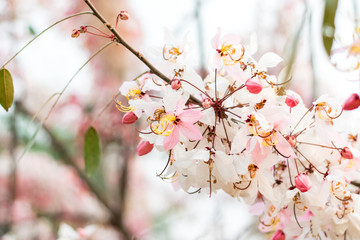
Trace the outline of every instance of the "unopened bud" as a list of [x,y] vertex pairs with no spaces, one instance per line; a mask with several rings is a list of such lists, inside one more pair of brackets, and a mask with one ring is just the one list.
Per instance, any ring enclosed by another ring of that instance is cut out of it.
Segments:
[[290,107],[291,108],[292,108],[298,105],[300,101],[299,100],[295,95],[290,95],[286,97],[285,101],[286,105]]
[[128,112],[123,116],[122,121],[123,124],[131,124],[136,122],[138,118],[134,113],[135,112],[129,111],[131,112]]
[[152,151],[152,150],[154,146],[154,145],[149,143],[148,141],[142,140],[141,140],[138,145],[136,149],[137,154],[140,156],[146,155],[147,154]]
[[311,183],[310,179],[307,174],[303,173],[302,173],[295,177],[295,182],[296,188],[297,188],[302,192],[307,192],[311,187]]
[[80,33],[86,33],[87,31],[87,26],[80,26]]
[[72,38],[76,38],[80,36],[80,31],[76,29],[73,29],[71,36]]
[[360,98],[358,94],[355,93],[351,95],[345,102],[343,106],[343,110],[353,110],[359,107],[360,105]]
[[288,135],[287,140],[292,147],[296,145],[297,141],[296,137],[294,136],[289,136]]
[[207,98],[202,101],[202,106],[205,108],[209,108],[211,106],[212,102],[210,98]]
[[349,148],[348,147],[344,147],[341,151],[341,156],[346,159],[353,159],[353,155]]
[[271,240],[285,240],[285,234],[282,230],[278,230],[275,232],[274,233],[271,238]]
[[171,82],[171,88],[175,90],[178,90],[181,86],[181,81],[178,79],[173,79]]
[[262,84],[258,78],[250,78],[250,79],[246,81],[245,85],[248,91],[253,94],[257,94],[261,92],[263,88]]
[[122,20],[128,20],[129,18],[129,13],[126,11],[121,11],[119,14],[119,18]]

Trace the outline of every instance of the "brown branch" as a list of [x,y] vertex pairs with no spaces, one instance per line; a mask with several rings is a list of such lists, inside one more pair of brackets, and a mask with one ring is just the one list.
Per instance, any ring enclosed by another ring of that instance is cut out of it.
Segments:
[[[96,186],[91,182],[83,171],[76,165],[75,161],[69,153],[65,146],[63,144],[52,132],[49,128],[44,125],[42,127],[48,135],[50,137],[53,148],[59,155],[62,161],[66,164],[74,168],[77,174],[88,187],[89,189],[95,196],[102,205],[107,209],[110,214],[110,224],[114,227],[119,230],[119,232],[123,235],[124,239],[130,239],[130,235],[124,225],[122,216],[122,212],[115,208],[110,205],[105,197],[104,197],[102,192],[98,190]],[[17,103],[16,107],[20,113],[22,113],[27,116],[33,116],[33,114],[28,111],[21,103]],[[38,121],[40,119],[34,118]]]
[[[90,0],[84,0],[84,1],[93,12],[93,15],[99,19],[111,32],[114,36],[115,37],[115,41],[122,45],[138,58],[141,61],[150,69],[150,72],[156,75],[162,79],[169,84],[171,83],[171,79],[166,76],[154,66],[138,51],[137,51],[124,40],[116,29],[105,19],[92,3]],[[199,105],[201,105],[201,101],[200,101],[196,98],[192,96],[189,98],[195,103]]]

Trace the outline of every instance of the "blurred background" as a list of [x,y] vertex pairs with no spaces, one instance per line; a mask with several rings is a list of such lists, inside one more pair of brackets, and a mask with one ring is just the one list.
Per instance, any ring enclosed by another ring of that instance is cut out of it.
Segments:
[[[70,84],[47,119],[47,115],[55,99],[54,94],[61,92],[69,80],[87,59],[109,40],[85,33],[78,38],[71,38],[72,30],[84,25],[106,30],[94,16],[82,15],[59,24],[31,44],[7,66],[13,76],[15,88],[15,103],[8,113],[0,109],[0,238],[5,240],[20,239],[57,239],[59,231],[70,236],[64,239],[268,239],[269,235],[258,232],[258,218],[249,213],[248,206],[239,199],[234,199],[222,192],[209,196],[205,193],[189,194],[177,189],[176,184],[164,181],[156,176],[166,165],[166,156],[155,151],[143,157],[138,157],[134,154],[139,138],[133,127],[120,124],[123,114],[116,109],[113,100],[122,82],[132,80],[148,69],[121,46],[110,46],[89,63]],[[284,63],[272,70],[275,75],[289,63],[293,62],[291,83],[288,87],[301,95],[307,106],[322,94],[326,93],[337,98],[342,102],[353,92],[359,93],[359,56],[360,52],[359,5],[356,0],[339,1],[335,20],[336,32],[330,58],[326,53],[322,43],[324,1],[286,0],[112,0],[93,0],[94,4],[113,25],[120,10],[128,10],[131,20],[119,22],[118,30],[130,44],[150,59],[154,49],[164,45],[164,27],[168,28],[176,38],[182,39],[186,34],[193,45],[193,54],[197,62],[197,72],[203,76],[207,74],[207,59],[212,53],[210,41],[220,27],[224,34],[233,33],[241,36],[245,45],[249,42],[251,33],[257,33],[258,46],[257,59],[266,52],[273,51],[284,58]],[[26,0],[0,0],[0,65],[4,63],[32,38],[54,22],[75,13],[89,10],[82,0]],[[85,132],[92,124],[101,138],[101,167],[90,178],[84,174],[83,145]],[[353,112],[347,117],[358,118],[358,114]],[[348,125],[354,132],[358,132],[357,126]],[[65,222],[72,228],[61,228]]]

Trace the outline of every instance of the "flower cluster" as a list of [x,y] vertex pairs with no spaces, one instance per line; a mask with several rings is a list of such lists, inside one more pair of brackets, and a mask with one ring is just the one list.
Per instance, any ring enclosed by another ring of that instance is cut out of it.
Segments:
[[359,161],[360,153],[353,146],[355,140],[336,131],[336,119],[342,115],[343,107],[330,97],[321,95],[309,108],[304,105],[299,95],[282,87],[285,82],[280,83],[277,77],[269,73],[268,69],[276,66],[283,60],[275,53],[266,53],[258,61],[252,57],[257,48],[255,41],[248,45],[243,45],[238,37],[231,35],[222,36],[220,30],[212,40],[213,53],[209,68],[210,74],[203,80],[190,65],[190,44],[186,41],[180,42],[168,35],[163,49],[162,62],[156,66],[173,81],[166,82],[150,72],[144,73],[133,81],[123,83],[119,91],[127,100],[127,104],[116,99],[116,105],[119,110],[126,113],[123,118],[123,124],[133,124],[141,117],[146,120],[147,127],[139,131],[141,140],[137,148],[138,155],[145,155],[155,148],[168,153],[168,162],[159,176],[177,183],[187,192],[209,191],[210,195],[218,190],[222,190],[234,197],[244,199],[251,207],[251,212],[259,216],[259,229],[264,232],[273,232],[272,239],[296,238],[301,239],[334,239],[345,236],[354,237],[360,234],[359,200],[353,181],[359,178]]

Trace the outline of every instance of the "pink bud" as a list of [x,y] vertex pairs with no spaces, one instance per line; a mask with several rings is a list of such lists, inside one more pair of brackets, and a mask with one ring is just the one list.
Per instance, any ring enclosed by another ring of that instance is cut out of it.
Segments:
[[344,147],[341,151],[341,156],[346,159],[353,159],[353,155],[349,148],[348,147]]
[[303,173],[302,173],[295,177],[295,182],[296,188],[297,188],[302,192],[307,192],[311,187],[311,183],[310,179],[307,174]]
[[359,107],[360,105],[360,98],[358,94],[355,93],[351,95],[345,102],[343,106],[343,110],[353,110]]
[[171,88],[175,90],[178,90],[181,86],[181,81],[178,79],[173,79],[171,82]]
[[297,141],[296,137],[294,136],[289,136],[288,135],[287,140],[292,147],[296,145]]
[[147,153],[151,152],[154,146],[155,145],[151,144],[147,141],[143,140],[141,140],[138,145],[136,149],[137,154],[140,156],[146,155]]
[[123,10],[124,11],[120,11],[119,16],[120,19],[123,20],[128,20],[129,18],[129,13],[128,12]]
[[282,230],[278,230],[275,232],[274,233],[271,238],[271,240],[285,240],[285,234]]
[[131,124],[136,122],[138,118],[134,113],[135,112],[130,111],[132,112],[128,112],[123,116],[122,121],[123,124]]
[[205,108],[209,108],[211,106],[212,102],[210,98],[207,98],[202,101],[202,106]]
[[299,100],[295,95],[290,95],[288,96],[287,96],[285,101],[286,105],[290,107],[291,108],[292,108],[298,105],[300,101]]
[[246,81],[245,85],[248,91],[253,94],[257,94],[261,92],[263,87],[261,83],[258,79],[259,78],[251,78]]

